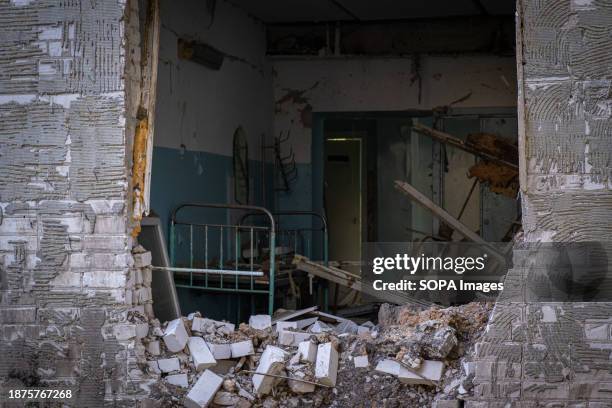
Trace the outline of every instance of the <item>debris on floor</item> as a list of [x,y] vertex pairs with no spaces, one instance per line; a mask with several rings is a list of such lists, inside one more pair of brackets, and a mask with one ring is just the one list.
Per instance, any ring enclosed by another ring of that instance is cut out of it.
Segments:
[[429,407],[452,406],[460,400],[469,398],[474,371],[471,359],[474,344],[484,330],[492,305],[484,303],[471,303],[458,307],[422,309],[411,305],[397,306],[386,304],[381,305],[377,326],[371,322],[360,324],[309,308],[305,312],[279,311],[276,318],[262,315],[251,316],[249,324],[241,323],[236,330],[235,324],[206,318],[197,312],[162,325],[153,319],[148,335],[144,338],[147,360],[144,364],[150,374],[159,378],[152,392],[149,406],[170,407],[175,406],[204,407],[211,406],[252,407],[366,407],[374,400],[386,407],[414,406]]

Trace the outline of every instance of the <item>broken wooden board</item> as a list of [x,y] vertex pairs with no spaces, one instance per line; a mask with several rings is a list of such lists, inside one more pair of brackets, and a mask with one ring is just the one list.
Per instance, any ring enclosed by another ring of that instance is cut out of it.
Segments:
[[300,316],[308,314],[317,310],[319,306],[313,306],[308,308],[297,310],[289,310],[279,313],[272,318],[272,325],[276,324],[277,322],[290,320]]
[[420,300],[413,298],[406,294],[401,292],[382,291],[368,290],[363,284],[360,276],[344,270],[329,266],[325,266],[312,261],[305,257],[300,255],[295,255],[293,262],[297,269],[321,278],[338,284],[357,291],[362,292],[386,302],[397,304],[405,304],[410,303],[416,305],[430,307],[433,303]]
[[487,134],[482,134],[470,135],[470,138],[466,141],[449,134],[415,122],[412,128],[415,131],[439,141],[448,145],[453,146],[492,162],[507,166],[518,171],[518,154],[515,147],[507,142],[501,141],[493,135]]
[[505,258],[492,246],[461,222],[448,213],[447,211],[437,205],[427,197],[411,185],[409,183],[397,180],[394,184],[396,189],[423,206],[466,238],[483,246],[490,250],[493,256],[505,263]]

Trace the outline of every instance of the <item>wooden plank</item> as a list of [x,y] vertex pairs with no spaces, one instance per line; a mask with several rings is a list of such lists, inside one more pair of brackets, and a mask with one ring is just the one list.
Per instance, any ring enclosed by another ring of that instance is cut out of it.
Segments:
[[456,147],[469,153],[471,153],[484,159],[507,166],[513,169],[518,169],[518,164],[507,160],[502,157],[500,157],[490,154],[479,149],[474,145],[461,139],[449,134],[415,122],[412,127],[414,131],[418,132],[448,145]]
[[334,267],[327,267],[311,261],[307,258],[299,255],[295,255],[293,263],[297,269],[318,277],[354,290],[362,292],[386,302],[397,304],[405,304],[409,303],[427,307],[433,305],[433,303],[415,299],[402,292],[380,291],[369,289],[369,286],[363,284],[360,276],[354,274]]
[[294,311],[288,311],[282,312],[275,317],[272,318],[272,325],[273,325],[280,321],[286,321],[316,311],[318,308],[318,306],[313,306],[311,307]]
[[472,241],[482,245],[491,251],[492,255],[505,262],[504,258],[495,248],[485,241],[477,234],[471,230],[464,224],[451,215],[445,210],[434,203],[427,197],[407,182],[401,181],[395,181],[394,184],[396,189],[421,205],[430,211],[436,216],[443,220],[447,224],[466,238]]

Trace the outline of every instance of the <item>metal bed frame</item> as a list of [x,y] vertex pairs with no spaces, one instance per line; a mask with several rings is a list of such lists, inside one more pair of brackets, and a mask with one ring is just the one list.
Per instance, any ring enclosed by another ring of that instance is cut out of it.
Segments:
[[[307,235],[320,230],[322,234],[322,255],[324,264],[328,265],[328,236],[326,219],[318,213],[307,211],[284,211],[272,213],[264,207],[232,204],[186,203],[178,206],[172,211],[169,235],[170,257],[170,267],[161,268],[173,273],[177,287],[231,293],[258,295],[268,295],[268,314],[272,314],[274,310],[274,294],[279,264],[278,243],[288,243],[295,253],[302,248],[299,243],[310,245]],[[245,211],[237,223],[219,223],[193,222],[194,218],[201,219],[205,209],[214,210],[224,210],[226,216],[232,211]],[[281,230],[277,221],[281,217],[299,217],[308,216],[319,219],[321,226],[317,228],[312,227]],[[258,217],[264,220],[258,224],[245,222],[248,217]],[[243,244],[246,235],[248,251],[245,256]],[[324,301],[327,305],[327,291],[325,286]],[[193,211],[190,217],[185,215],[186,210]],[[251,308],[254,309],[254,300],[251,296]]]

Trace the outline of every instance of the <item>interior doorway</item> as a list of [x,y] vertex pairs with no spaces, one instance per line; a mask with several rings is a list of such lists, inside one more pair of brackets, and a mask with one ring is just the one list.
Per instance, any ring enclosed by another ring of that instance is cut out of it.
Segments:
[[325,198],[329,229],[329,251],[330,259],[346,261],[357,261],[361,259],[362,217],[362,194],[363,190],[362,165],[362,138],[327,138],[325,144]]

